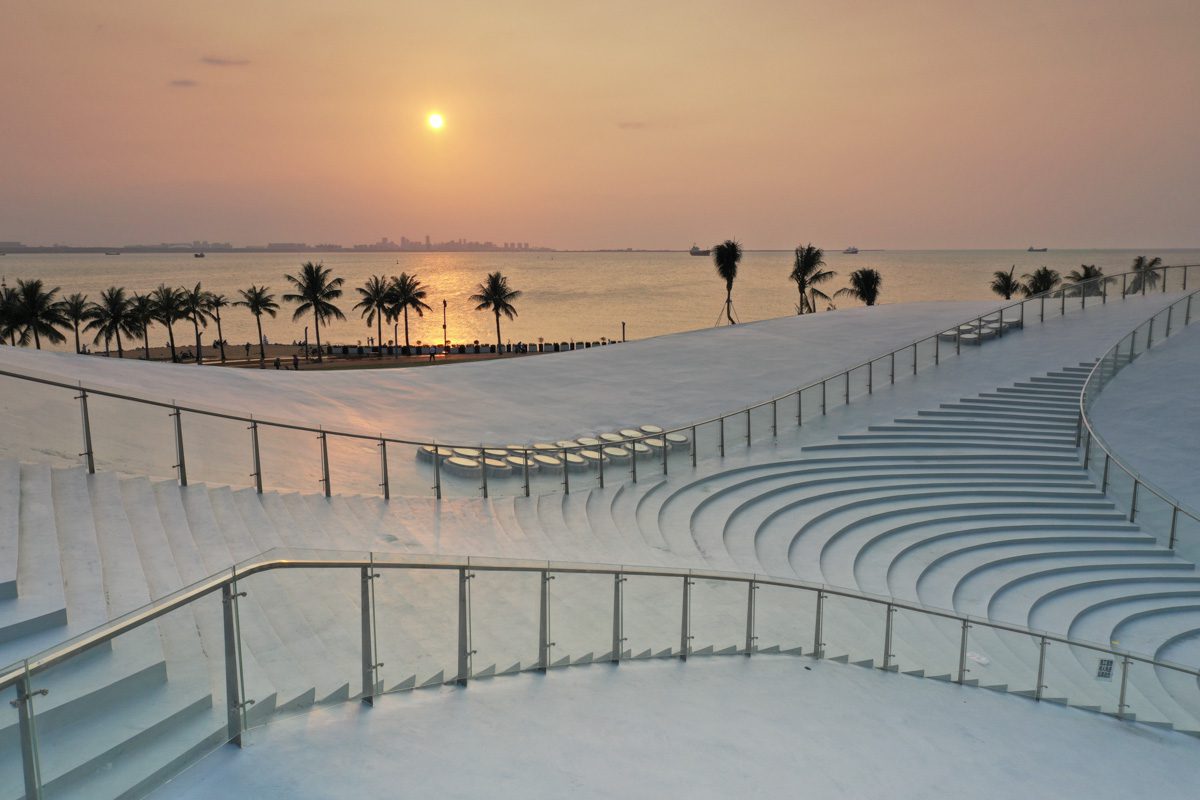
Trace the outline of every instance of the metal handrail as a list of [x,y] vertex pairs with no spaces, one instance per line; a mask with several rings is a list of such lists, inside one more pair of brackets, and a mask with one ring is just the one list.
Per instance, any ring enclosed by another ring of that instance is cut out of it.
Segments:
[[[1091,449],[1094,444],[1099,446],[1104,455],[1103,482],[1107,491],[1109,471],[1114,464],[1134,480],[1129,521],[1135,521],[1137,512],[1138,489],[1146,489],[1172,508],[1168,547],[1174,550],[1178,517],[1180,512],[1200,524],[1200,513],[1150,481],[1116,454],[1106,440],[1096,430],[1088,411],[1105,386],[1121,371],[1132,363],[1141,354],[1134,354],[1134,337],[1141,328],[1159,317],[1162,313],[1161,309],[1120,338],[1093,366],[1081,390],[1079,400],[1080,438],[1084,449],[1084,467],[1087,468],[1092,457]],[[1166,340],[1172,333],[1170,326],[1171,310],[1182,305],[1185,309],[1183,322],[1177,330],[1181,330],[1191,324],[1191,309],[1193,298],[1200,294],[1198,289],[1186,295],[1168,307],[1168,326],[1158,341]],[[1145,352],[1151,350],[1157,340],[1148,336]],[[1129,357],[1122,356],[1121,351],[1129,341]],[[1108,379],[1100,384],[1101,377],[1108,369]]]
[[[750,441],[749,416],[751,412],[793,397],[801,397],[803,392],[828,385],[840,379],[846,384],[846,403],[849,402],[850,374],[865,367],[873,371],[875,363],[891,358],[893,366],[890,382],[895,383],[895,357],[911,348],[913,352],[913,375],[918,373],[918,346],[930,342],[934,342],[934,364],[940,361],[939,339],[945,331],[953,330],[995,319],[1000,322],[1000,335],[1003,336],[1004,312],[1020,307],[1023,326],[1025,304],[1041,302],[1041,315],[1044,319],[1046,300],[1061,297],[1060,316],[1066,312],[1066,298],[1078,296],[1085,307],[1088,296],[1099,296],[1106,303],[1109,284],[1122,279],[1121,297],[1126,296],[1125,288],[1129,276],[1138,276],[1142,273],[1130,271],[1065,286],[984,312],[889,352],[862,362],[820,380],[738,409],[663,430],[634,437],[623,437],[622,443],[638,443],[672,434],[694,433],[697,428],[743,416],[747,417],[746,441]],[[417,441],[396,437],[327,428],[220,411],[131,395],[109,390],[84,386],[82,382],[70,383],[0,368],[0,375],[79,392],[83,394],[128,401],[170,410],[174,416],[183,412],[260,426],[310,433],[322,438],[331,437],[373,442],[384,446],[391,444],[434,448],[438,451],[460,449],[503,449],[522,454],[526,461],[538,452],[532,446],[514,450],[507,445],[472,443],[451,444],[434,441]],[[1182,270],[1184,291],[1187,283],[1188,270],[1200,264],[1162,265],[1152,271],[1161,275],[1165,292],[1169,270]],[[594,446],[579,445],[570,447],[558,447],[549,452],[563,454],[594,450]],[[483,465],[480,471],[484,482],[481,488],[485,497],[487,468]],[[1141,294],[1146,294],[1146,282],[1142,281]],[[691,445],[694,461],[696,444],[693,440]],[[440,476],[436,488],[440,498]],[[724,437],[722,432],[721,450],[723,455]],[[632,454],[635,470],[637,454]],[[330,490],[326,474],[326,494]],[[89,445],[86,455],[91,455]]]
[[0,690],[6,689],[26,677],[46,670],[250,576],[278,569],[326,569],[349,568],[526,572],[701,579],[811,591],[914,612],[1090,650],[1200,677],[1200,669],[1105,645],[1016,624],[1006,623],[881,595],[824,584],[753,573],[690,568],[485,557],[421,555],[372,552],[365,556],[336,553],[325,557],[318,551],[275,548],[214,574],[82,634],[15,663],[0,672]]

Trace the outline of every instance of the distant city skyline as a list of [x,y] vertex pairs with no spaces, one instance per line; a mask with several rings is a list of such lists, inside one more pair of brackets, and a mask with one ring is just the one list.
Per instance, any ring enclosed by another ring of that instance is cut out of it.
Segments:
[[1185,247],[1200,244],[1200,167],[1194,136],[1200,121],[1200,3],[1177,0],[1017,0],[1002,5],[939,0],[846,3],[700,0],[594,5],[550,2],[433,4],[408,0],[266,0],[256,5],[44,2],[7,4],[0,101],[7,124],[0,127],[0,239],[76,244],[215,239],[225,242],[376,242],[384,231],[469,231],[480,242],[526,241],[557,249],[677,249],[733,237],[756,249],[783,249],[810,241],[840,248]]

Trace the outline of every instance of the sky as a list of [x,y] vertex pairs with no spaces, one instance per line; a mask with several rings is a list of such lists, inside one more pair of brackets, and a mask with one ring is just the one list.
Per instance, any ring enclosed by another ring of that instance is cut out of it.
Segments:
[[[1186,247],[1200,242],[1200,4],[1194,0],[1010,2],[955,0],[792,2],[669,0],[606,3],[311,0],[164,3],[159,0],[0,0],[5,29],[0,64],[0,240],[77,244],[210,240],[249,244],[282,241],[357,243],[388,237],[522,241],[559,248],[680,248],[736,236],[747,248],[787,248],[808,240],[833,250],[853,243],[861,248]],[[436,132],[425,121],[436,110],[446,125]]]

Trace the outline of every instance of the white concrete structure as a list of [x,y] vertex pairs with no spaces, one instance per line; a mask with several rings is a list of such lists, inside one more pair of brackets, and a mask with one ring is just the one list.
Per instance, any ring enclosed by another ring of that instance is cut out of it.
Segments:
[[[1065,703],[1190,732],[1200,732],[1200,694],[1194,677],[1141,663],[1107,663],[1097,651],[985,626],[990,621],[1198,665],[1192,637],[1200,617],[1188,599],[1199,584],[1193,564],[1167,549],[1161,531],[1133,524],[1081,464],[1076,439],[1080,388],[1104,347],[1181,295],[1167,292],[1088,306],[1006,334],[892,383],[875,370],[869,396],[855,386],[850,406],[830,397],[825,415],[810,406],[801,425],[771,425],[751,414],[749,443],[731,430],[721,459],[708,425],[695,435],[703,456],[692,469],[684,447],[673,452],[670,472],[621,470],[601,487],[594,472],[573,476],[568,495],[553,476],[525,497],[502,477],[485,499],[472,483],[444,497],[341,495],[342,485],[370,484],[375,450],[329,452],[332,476],[355,474],[326,498],[314,481],[296,481],[305,491],[257,491],[245,478],[231,487],[194,477],[234,459],[246,464],[244,424],[214,425],[187,443],[190,485],[174,481],[172,421],[158,408],[144,418],[122,413],[117,400],[91,403],[98,472],[78,466],[78,401],[4,378],[0,510],[0,664],[22,658],[273,548],[389,554],[486,556],[724,570],[839,587],[914,607],[896,610],[853,596],[762,585],[755,595],[752,651],[798,654],[765,667],[712,667],[715,680],[769,680],[812,664],[810,654]],[[507,412],[499,422],[480,414],[471,433],[528,443],[651,423],[672,426],[780,393],[808,380],[807,366],[781,373],[796,357],[791,343],[829,341],[815,370],[843,370],[907,338],[949,326],[980,308],[892,307],[749,325],[585,353],[563,361],[562,396],[549,398],[535,388],[553,375],[554,355],[490,365],[399,371],[484,392]],[[31,679],[36,716],[42,784],[57,797],[141,794],[227,739],[224,605],[211,595]],[[360,570],[301,569],[258,574],[239,581],[240,687],[250,725],[357,697],[362,691]],[[548,617],[549,664],[588,663],[613,657],[613,579],[554,572],[543,615],[538,574],[479,571],[470,584],[470,677],[527,671],[539,664],[539,617]],[[294,399],[276,374],[117,363],[97,376],[95,360],[0,350],[0,367],[127,389],[167,402],[184,389],[204,405],[261,403],[275,415],[312,423],[341,407],[377,411],[390,403],[383,373],[310,375]],[[422,705],[456,701],[432,690],[459,675],[456,573],[382,569],[373,586],[378,691],[431,687]],[[728,654],[747,649],[747,587],[699,579],[689,589],[685,630],[679,578],[632,576],[623,584],[623,657]],[[950,689],[904,676],[865,678],[818,663],[826,691],[847,704],[867,685],[887,685],[916,706]],[[21,796],[22,769],[18,713],[0,705],[0,797]],[[486,689],[519,703],[528,680],[498,679]],[[547,695],[544,716],[573,729],[564,701]],[[1102,759],[1127,741],[1080,734]],[[1004,731],[1020,729],[1020,709],[1001,702]],[[281,448],[279,475],[304,451]],[[424,410],[423,428],[457,422]],[[589,423],[596,381],[609,388]],[[415,486],[429,465],[408,455]],[[1153,733],[1172,752],[1190,740]],[[511,792],[537,795],[536,773]],[[963,646],[963,616],[978,618]],[[421,389],[434,410],[438,386]],[[1107,724],[1083,716],[1062,725]],[[573,780],[592,775],[582,763]]]

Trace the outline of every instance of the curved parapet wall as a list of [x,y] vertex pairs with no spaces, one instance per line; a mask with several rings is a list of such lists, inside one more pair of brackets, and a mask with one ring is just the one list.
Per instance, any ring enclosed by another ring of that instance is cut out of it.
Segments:
[[[632,419],[609,439],[508,443],[421,441],[353,430],[339,430],[236,413],[168,400],[139,397],[19,371],[0,371],[0,375],[19,380],[19,390],[39,405],[39,451],[82,458],[91,469],[99,457],[116,470],[135,463],[139,474],[216,483],[267,488],[380,494],[523,495],[569,492],[572,487],[617,483],[694,467],[698,462],[796,433],[807,421],[871,395],[877,387],[903,380],[1030,324],[1126,297],[1126,290],[1164,292],[1186,289],[1191,265],[1158,267],[1150,281],[1135,273],[1100,278],[999,307],[804,386],[716,416],[663,430],[645,424],[654,420]],[[137,419],[138,430],[127,436],[128,420]]]
[[1096,478],[1102,489],[1128,511],[1130,520],[1155,533],[1162,543],[1193,561],[1200,559],[1200,511],[1182,501],[1137,470],[1111,446],[1097,430],[1091,412],[1102,392],[1118,374],[1144,354],[1189,326],[1200,312],[1199,292],[1192,292],[1163,309],[1121,338],[1095,364],[1080,395],[1080,443],[1083,448],[1084,465]]

